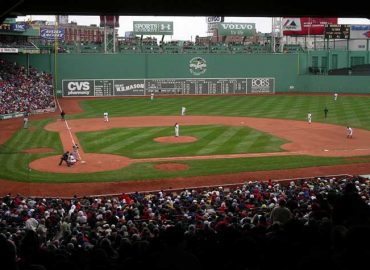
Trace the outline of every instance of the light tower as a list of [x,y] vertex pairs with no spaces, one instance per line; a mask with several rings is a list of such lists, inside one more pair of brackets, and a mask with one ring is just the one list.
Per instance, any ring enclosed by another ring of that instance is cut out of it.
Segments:
[[272,17],[272,23],[271,42],[271,46],[272,52],[282,52],[283,50],[283,40],[282,21],[282,17]]
[[115,53],[116,51],[116,27],[119,27],[119,16],[100,16],[100,27],[104,27],[104,53]]

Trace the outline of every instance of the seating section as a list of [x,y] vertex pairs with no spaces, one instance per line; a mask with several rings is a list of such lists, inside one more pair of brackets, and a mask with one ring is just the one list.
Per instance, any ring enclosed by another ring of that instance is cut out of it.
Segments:
[[55,101],[53,93],[52,76],[50,74],[39,71],[31,67],[27,73],[27,71],[24,66],[17,65],[16,63],[11,63],[4,60],[0,59],[0,114],[25,113],[29,113],[40,112],[44,110],[55,109]]
[[313,269],[320,267],[327,269],[360,269],[364,261],[357,256],[367,253],[370,236],[370,216],[369,181],[360,176],[343,176],[312,178],[278,182],[272,181],[265,182],[249,181],[239,185],[141,193],[123,194],[112,196],[74,198],[36,198],[10,194],[0,199],[0,249],[2,253],[2,267],[6,269],[68,269],[81,270],[146,268],[151,269]]

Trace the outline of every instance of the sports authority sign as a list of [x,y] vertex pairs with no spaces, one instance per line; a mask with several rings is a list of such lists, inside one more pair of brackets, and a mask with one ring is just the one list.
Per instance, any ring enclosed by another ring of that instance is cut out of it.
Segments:
[[275,78],[272,78],[262,77],[260,78],[247,78],[247,88],[246,93],[248,94],[261,93],[275,93]]
[[218,23],[218,34],[222,36],[252,36],[256,33],[255,24],[256,23],[230,23],[220,22],[222,23]]
[[173,35],[173,22],[169,21],[134,21],[133,24],[133,34],[136,35]]

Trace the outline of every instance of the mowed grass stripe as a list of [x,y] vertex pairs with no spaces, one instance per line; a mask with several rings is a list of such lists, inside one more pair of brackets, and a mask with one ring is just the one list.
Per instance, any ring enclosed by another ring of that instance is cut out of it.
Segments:
[[[280,151],[280,146],[284,141],[251,129],[247,127],[237,127],[217,125],[211,125],[207,126],[184,126],[180,127],[180,135],[194,136],[198,140],[190,143],[176,144],[160,143],[153,141],[155,137],[172,136],[173,131],[173,127],[153,127],[120,129],[114,129],[96,132],[91,132],[87,133],[81,132],[77,134],[79,140],[84,149],[98,153],[108,153],[121,155],[133,158],[138,158],[178,156],[204,155],[241,153],[254,152],[264,152],[266,148],[270,151]],[[264,138],[264,142],[272,144],[267,148],[260,144],[253,145],[253,141],[260,138]],[[248,148],[240,148],[236,147],[242,140],[250,143]],[[91,137],[98,137],[98,140],[92,142]],[[111,138],[108,142],[101,138]],[[89,139],[85,140],[86,136]]]
[[[207,143],[202,145],[202,148],[198,151],[197,152],[198,155],[208,155],[216,153],[228,152],[228,147],[232,144],[231,139],[235,134],[239,132],[238,128],[228,127],[220,128],[222,127],[215,129],[215,132],[209,132],[209,134],[202,138],[203,140],[207,142]],[[209,129],[212,130],[211,126]]]
[[[181,96],[161,98],[156,96],[152,102],[147,98],[105,99],[99,100],[84,100],[81,104],[87,111],[77,116],[70,116],[74,118],[93,117],[102,117],[105,108],[109,108],[110,116],[164,115],[179,115],[181,106],[187,107],[188,115],[214,115],[237,116],[267,117],[274,118],[285,118],[305,121],[309,110],[313,115],[313,121],[335,123],[343,125],[350,120],[354,120],[354,127],[358,127],[370,129],[368,123],[370,119],[370,97],[339,96],[338,100],[334,101],[331,95],[315,96],[291,96],[287,95],[251,96],[210,96],[188,97]],[[326,105],[329,110],[329,118],[325,120],[323,111]],[[354,114],[345,117],[350,111],[354,111]],[[357,121],[353,118],[359,118]],[[88,102],[89,106],[85,105]]]

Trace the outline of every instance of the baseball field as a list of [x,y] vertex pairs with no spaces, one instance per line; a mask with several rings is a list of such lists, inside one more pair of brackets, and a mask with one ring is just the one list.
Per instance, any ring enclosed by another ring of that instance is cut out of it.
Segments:
[[[64,98],[59,101],[66,114],[66,121],[61,120],[58,112],[51,114],[31,115],[28,129],[22,128],[22,119],[5,120],[0,122],[2,132],[0,150],[0,177],[1,193],[20,192],[26,195],[39,195],[62,196],[113,193],[241,182],[252,179],[271,179],[347,173],[370,174],[370,96],[348,95],[340,94],[336,102],[331,94],[309,95],[276,94],[259,96],[190,96],[144,98],[105,98],[83,99]],[[80,161],[70,167],[58,165],[62,152],[72,149],[72,141],[79,144]],[[351,126],[354,130],[352,139],[346,138],[346,126]],[[180,126],[180,137],[174,138],[174,125],[177,121]],[[102,121],[104,111],[109,112],[109,122]],[[312,112],[312,124],[307,124],[307,112]],[[180,115],[182,105],[188,109],[185,116]],[[323,117],[325,106],[328,110],[327,118]]]

